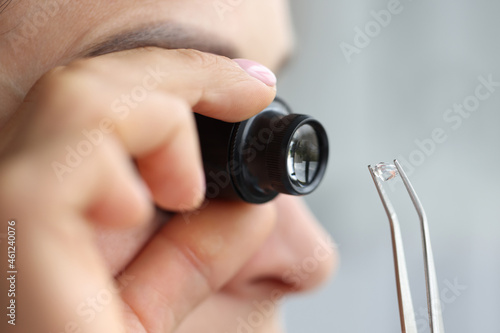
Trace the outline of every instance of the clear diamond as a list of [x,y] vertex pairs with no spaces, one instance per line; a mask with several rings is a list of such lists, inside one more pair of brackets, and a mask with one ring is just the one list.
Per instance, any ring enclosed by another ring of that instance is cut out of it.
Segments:
[[372,167],[372,169],[374,173],[379,180],[383,182],[390,180],[394,178],[398,175],[398,171],[395,165],[387,163],[382,162]]

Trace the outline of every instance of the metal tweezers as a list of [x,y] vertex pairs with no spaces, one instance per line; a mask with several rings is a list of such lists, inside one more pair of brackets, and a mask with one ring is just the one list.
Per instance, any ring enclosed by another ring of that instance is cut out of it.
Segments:
[[[388,217],[390,224],[392,239],[397,291],[402,332],[405,333],[417,333],[417,328],[407,272],[400,226],[394,209],[383,188],[381,180],[375,175],[373,167],[369,165],[368,167]],[[394,164],[406,188],[417,211],[420,220],[425,274],[427,303],[429,318],[430,333],[444,333],[444,328],[438,287],[434,262],[429,234],[429,230],[426,215],[422,205],[416,193],[403,169],[397,160],[394,160]]]

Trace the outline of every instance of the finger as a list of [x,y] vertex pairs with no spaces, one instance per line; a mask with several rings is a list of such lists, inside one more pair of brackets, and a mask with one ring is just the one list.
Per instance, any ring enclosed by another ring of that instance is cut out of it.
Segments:
[[[141,49],[84,61],[65,67],[56,68],[39,81],[26,100],[22,108],[38,108],[31,132],[26,137],[33,141],[57,135],[72,128],[94,144],[111,131],[110,126],[116,126],[117,131],[133,156],[138,158],[141,173],[151,189],[155,200],[160,206],[168,210],[191,209],[196,207],[203,201],[205,185],[195,127],[192,117],[187,116],[190,106],[201,113],[227,120],[244,119],[262,110],[274,97],[275,89],[247,74],[237,63],[226,58],[191,50],[147,50]],[[83,124],[92,124],[83,129]],[[177,96],[177,101],[170,97]]]
[[[0,166],[0,219],[5,220],[15,217],[18,226],[19,248],[18,268],[21,273],[18,287],[21,307],[19,311],[29,317],[30,321],[19,321],[21,331],[31,332],[36,331],[58,332],[63,331],[96,332],[123,332],[120,314],[121,301],[112,283],[112,279],[96,249],[89,216],[98,216],[115,213],[105,218],[118,224],[136,224],[150,217],[151,207],[141,191],[138,177],[130,166],[128,170],[123,168],[128,156],[115,140],[108,139],[105,143],[96,149],[93,156],[83,161],[64,182],[59,182],[52,168],[52,161],[59,158],[60,151],[57,142],[43,149],[36,147],[5,159]],[[104,201],[110,209],[102,213],[97,206]],[[64,141],[73,142],[74,138],[68,137]]]
[[[48,129],[55,130],[66,127],[75,127],[71,124],[87,123],[89,119],[101,118],[110,113],[116,118],[121,118],[133,111],[137,111],[148,95],[153,92],[165,93],[182,99],[196,112],[225,121],[235,122],[247,119],[259,112],[269,105],[275,97],[277,87],[268,85],[248,73],[237,62],[224,57],[192,50],[169,50],[154,48],[123,51],[89,59],[80,60],[54,69],[42,77],[29,92],[22,108],[37,109],[36,115],[43,118],[41,124]],[[255,67],[274,75],[263,66],[257,64],[249,69],[248,65],[242,65],[251,73],[259,72]]]
[[131,308],[127,324],[133,327],[141,322],[147,331],[156,332],[172,332],[185,316],[197,306],[200,302],[219,289],[236,274],[250,257],[254,254],[271,232],[274,226],[275,218],[274,206],[270,204],[257,206],[240,203],[230,203],[212,202],[197,215],[192,215],[188,224],[181,215],[174,217],[151,241],[143,251],[125,271],[128,274],[135,276],[133,283],[125,290],[122,296],[125,302]]
[[133,112],[122,122],[117,122],[117,131],[129,153],[136,158],[139,171],[150,190],[156,203],[165,210],[176,211],[180,208],[195,209],[203,202],[205,191],[205,183],[198,137],[194,117],[189,107],[184,101],[170,95],[154,93],[150,95],[139,112]]
[[[84,145],[78,136],[69,135],[47,143],[43,147],[39,146],[30,147],[10,157],[1,166],[5,170],[0,174],[2,183],[1,189],[10,189],[15,195],[9,196],[5,194],[3,203],[10,202],[12,209],[21,211],[29,203],[29,211],[43,210],[58,211],[58,204],[66,204],[77,210],[98,218],[111,214],[113,218],[101,220],[111,225],[132,226],[152,216],[152,206],[145,185],[133,167],[128,155],[116,138],[112,136],[106,137],[99,146]],[[78,147],[87,151],[85,158],[77,155],[70,147]],[[58,142],[68,143],[66,148]]]
[[[62,146],[72,151],[76,158],[80,159],[87,158],[86,147],[93,149],[101,144],[106,137],[115,136],[119,137],[127,152],[136,158],[139,169],[152,194],[156,203],[166,210],[191,209],[195,208],[203,201],[205,190],[205,183],[195,121],[190,108],[184,101],[171,95],[157,92],[152,92],[147,94],[136,110],[117,113],[103,111],[101,118],[89,119],[80,119],[78,123],[67,125],[62,129],[59,125],[48,124],[46,118],[39,120],[46,123],[38,126],[34,126],[28,136],[30,143],[38,142],[62,136],[61,132],[68,132],[79,133],[80,141],[73,145],[63,142]],[[80,89],[93,97],[86,108],[90,110],[95,110],[99,108],[99,99],[105,99],[107,95],[99,89],[99,84],[85,83],[86,89]],[[62,78],[63,81],[77,80],[77,78]],[[68,163],[63,159],[60,163],[66,167]],[[83,107],[78,102],[76,107]],[[62,177],[68,177],[63,172]]]
[[[275,75],[264,66],[254,62],[252,66],[248,66],[249,61],[238,60],[234,61],[225,57],[190,49],[167,50],[155,48],[143,48],[108,54],[101,57],[98,61],[102,61],[101,67],[107,65],[109,58],[121,69],[121,73],[127,73],[125,66],[143,69],[135,79],[135,83],[141,81],[143,86],[150,84],[154,86],[153,79],[157,83],[160,90],[177,96],[183,99],[192,107],[194,111],[207,116],[225,121],[232,122],[242,121],[251,117],[265,108],[272,102],[276,94],[275,79],[265,79],[256,73],[266,73],[265,78]],[[148,75],[144,76],[144,68]],[[127,62],[122,61],[127,57]]]

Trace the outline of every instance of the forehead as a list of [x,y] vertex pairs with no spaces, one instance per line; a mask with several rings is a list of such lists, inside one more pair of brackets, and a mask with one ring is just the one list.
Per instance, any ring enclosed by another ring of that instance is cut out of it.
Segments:
[[40,65],[59,65],[86,54],[94,55],[127,47],[151,45],[173,48],[194,48],[229,56],[250,58],[275,68],[282,60],[290,48],[292,43],[287,6],[284,0],[220,1],[202,0],[136,1],[132,0],[112,1],[89,1],[50,0],[41,2],[33,0],[21,0],[4,7],[0,22],[0,48],[6,51],[4,59],[10,58],[30,58]]

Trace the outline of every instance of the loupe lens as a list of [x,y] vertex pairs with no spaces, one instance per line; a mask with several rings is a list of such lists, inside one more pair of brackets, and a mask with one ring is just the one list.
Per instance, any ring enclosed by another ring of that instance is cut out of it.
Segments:
[[278,122],[272,138],[269,142],[265,154],[265,163],[267,170],[268,178],[273,189],[281,193],[296,195],[303,195],[311,193],[320,183],[325,171],[328,159],[328,141],[326,133],[323,127],[320,123],[309,116],[298,114],[290,114],[281,118]]
[[308,186],[315,178],[320,156],[319,155],[319,148],[318,137],[315,130],[310,125],[306,124],[297,129],[293,136],[289,146],[287,166],[290,179],[297,185],[302,186]]
[[270,201],[280,193],[295,195],[307,195],[318,187],[324,175],[328,159],[328,139],[324,128],[318,121],[307,115],[292,113],[285,103],[277,98],[263,111],[251,118],[238,123],[228,123],[200,115],[196,115],[206,181],[206,195],[208,199],[219,198],[243,200],[250,203],[262,203]]

